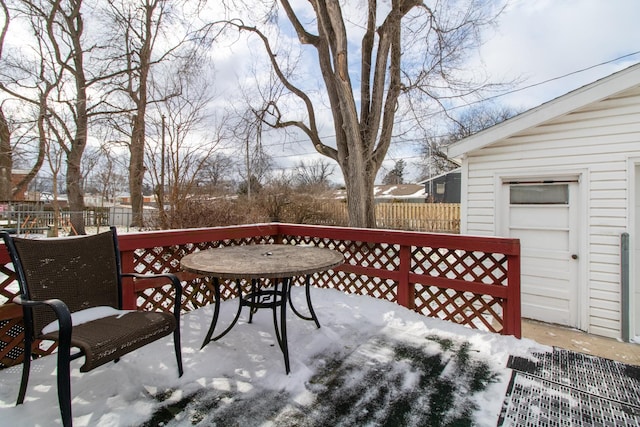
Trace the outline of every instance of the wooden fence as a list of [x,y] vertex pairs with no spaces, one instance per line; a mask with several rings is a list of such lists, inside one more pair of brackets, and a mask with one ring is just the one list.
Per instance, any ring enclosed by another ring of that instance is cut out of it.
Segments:
[[[413,231],[460,233],[460,204],[426,203],[377,203],[376,208],[377,228]],[[322,207],[331,217],[340,219],[344,221],[340,225],[347,225],[347,205],[343,202],[336,201],[327,203]]]

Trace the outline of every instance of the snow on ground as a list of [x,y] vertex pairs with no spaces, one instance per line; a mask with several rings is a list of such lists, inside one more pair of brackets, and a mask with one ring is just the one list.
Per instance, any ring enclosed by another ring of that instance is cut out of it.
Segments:
[[[467,418],[479,426],[496,426],[511,371],[505,367],[509,355],[528,357],[531,352],[550,350],[533,341],[473,330],[441,320],[427,318],[393,303],[364,296],[347,295],[335,290],[312,288],[312,299],[322,327],[318,330],[313,323],[299,319],[289,309],[287,322],[291,372],[286,376],[282,354],[276,342],[270,310],[260,310],[249,325],[246,308],[234,329],[219,341],[200,347],[213,313],[212,306],[182,315],[182,345],[185,374],[178,378],[171,336],[123,357],[118,364],[109,364],[84,374],[79,373],[80,360],[73,361],[72,369],[72,407],[75,426],[132,426],[145,425],[190,426],[232,425],[259,426],[381,425],[385,422],[397,425],[425,425],[425,419],[434,424]],[[23,405],[15,406],[22,367],[14,367],[0,371],[0,424],[6,425],[60,426],[55,377],[56,356],[33,361],[27,397]],[[229,322],[237,307],[235,299],[223,303],[218,327]],[[296,287],[292,292],[293,302],[304,313],[304,291]]]

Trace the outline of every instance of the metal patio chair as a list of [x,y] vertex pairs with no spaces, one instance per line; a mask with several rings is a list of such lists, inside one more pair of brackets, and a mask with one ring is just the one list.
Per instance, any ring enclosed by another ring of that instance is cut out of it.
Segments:
[[[182,292],[180,282],[174,274],[143,275],[135,273],[122,273],[116,230],[113,226],[109,232],[79,237],[40,239],[17,238],[3,232],[3,238],[13,263],[20,288],[20,295],[13,300],[23,307],[25,331],[23,369],[17,404],[22,404],[25,397],[32,356],[32,345],[35,340],[51,340],[57,342],[57,382],[59,406],[64,426],[72,426],[70,377],[70,361],[84,356],[84,363],[80,368],[80,372],[86,372],[112,361],[117,362],[120,357],[172,333],[179,375],[183,373],[180,342],[180,304]],[[132,311],[122,310],[122,277],[132,277],[138,279],[165,277],[175,288],[175,301],[173,313],[150,311]],[[71,346],[80,350],[71,355]]]

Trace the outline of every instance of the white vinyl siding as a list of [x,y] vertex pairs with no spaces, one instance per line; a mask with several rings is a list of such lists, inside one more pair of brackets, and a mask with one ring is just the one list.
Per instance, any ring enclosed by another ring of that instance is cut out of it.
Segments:
[[580,286],[588,305],[584,310],[586,322],[581,328],[590,332],[615,338],[620,338],[620,234],[628,230],[630,220],[628,216],[629,158],[640,157],[640,87],[635,87],[620,94],[592,104],[474,151],[467,153],[465,167],[467,187],[465,215],[462,219],[462,230],[468,234],[483,235],[499,233],[500,201],[496,193],[499,189],[499,177],[526,173],[533,177],[537,174],[544,177],[580,170],[580,190],[586,199],[582,201],[579,210],[587,209],[581,229],[587,234],[581,237],[581,246],[587,251],[579,255],[586,258],[580,276]]

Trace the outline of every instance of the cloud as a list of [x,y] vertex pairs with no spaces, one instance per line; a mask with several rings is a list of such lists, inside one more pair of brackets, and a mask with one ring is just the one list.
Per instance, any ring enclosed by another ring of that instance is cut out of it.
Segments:
[[[466,70],[480,75],[483,67],[494,81],[522,80],[515,89],[549,80],[553,81],[497,98],[496,102],[519,110],[529,109],[640,61],[640,54],[559,79],[555,78],[640,50],[640,28],[635,21],[640,14],[640,0],[512,0],[500,17],[497,26],[483,34],[486,42],[476,56],[470,58]],[[220,81],[229,82],[226,86],[231,91],[236,90],[236,94],[228,98],[237,99],[237,89],[231,84],[237,75],[245,73],[245,83],[248,87],[257,77],[251,73],[254,69],[263,73],[257,78],[267,80],[268,72],[256,65],[258,59],[264,60],[259,43],[249,40],[229,47],[234,52],[220,58],[216,50],[216,68],[221,74]],[[319,71],[311,48],[301,48],[303,56],[296,66],[296,83],[307,89],[315,101],[320,134],[324,142],[334,147],[331,113],[324,96]],[[297,162],[319,157],[304,133],[271,131],[264,135],[264,144],[273,155],[278,168],[289,169]],[[343,12],[351,32],[352,58],[357,58],[361,32],[366,16],[363,14],[366,5],[362,0],[346,3]],[[411,166],[419,159],[416,141],[392,144],[384,167],[391,169],[395,160],[404,159]],[[295,40],[295,34],[284,16],[281,20],[280,42]],[[314,28],[314,19],[306,2],[300,1],[298,5],[303,10],[303,21],[309,28]],[[305,111],[300,105],[295,119],[305,118]],[[433,119],[435,128],[441,121],[439,117]],[[357,73],[352,76],[357,87]]]
[[[640,28],[637,24],[637,18],[640,14],[640,2],[633,0],[616,0],[609,2],[594,0],[541,1],[532,2],[521,0],[510,4],[501,17],[499,24],[493,33],[486,35],[487,41],[480,52],[480,58],[492,76],[508,78],[520,77],[526,80],[523,85],[536,83],[577,71],[640,50]],[[507,103],[523,105],[528,108],[549,100],[640,61],[640,55],[602,66],[506,98]]]

